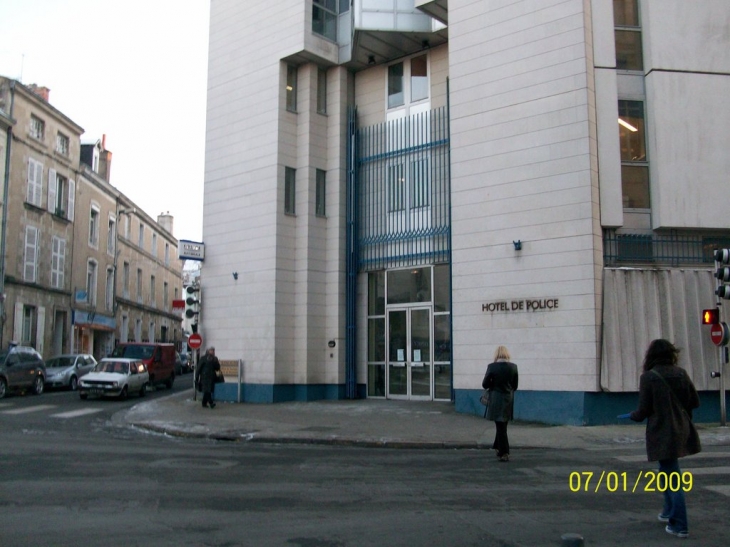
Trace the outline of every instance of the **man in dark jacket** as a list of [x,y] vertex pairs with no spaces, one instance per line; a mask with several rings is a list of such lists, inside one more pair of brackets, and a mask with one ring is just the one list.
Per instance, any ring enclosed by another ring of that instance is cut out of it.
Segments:
[[215,355],[215,347],[209,347],[198,365],[196,369],[195,382],[198,390],[203,392],[202,406],[205,407],[215,408],[215,404],[213,398],[213,394],[216,381],[216,374],[220,369],[220,365],[219,361]]

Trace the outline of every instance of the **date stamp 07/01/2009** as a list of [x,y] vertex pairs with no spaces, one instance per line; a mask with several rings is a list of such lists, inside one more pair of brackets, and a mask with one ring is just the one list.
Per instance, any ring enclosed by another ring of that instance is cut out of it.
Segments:
[[597,493],[602,490],[610,493],[623,492],[662,492],[669,491],[676,492],[680,490],[688,492],[693,488],[693,477],[691,472],[676,472],[667,473],[663,471],[639,471],[635,479],[629,476],[629,472],[604,471],[599,474],[591,471],[574,471],[570,473],[568,480],[570,492],[590,492]]

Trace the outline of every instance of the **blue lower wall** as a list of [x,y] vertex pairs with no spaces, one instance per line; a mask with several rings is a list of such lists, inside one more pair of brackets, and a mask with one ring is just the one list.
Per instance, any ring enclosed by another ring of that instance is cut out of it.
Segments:
[[[627,413],[635,409],[638,403],[638,393],[622,393],[551,391],[517,391],[515,395],[515,420],[560,425],[601,425],[634,422],[617,419],[617,415]],[[345,400],[345,386],[337,384],[285,385],[241,384],[241,401],[248,403],[272,403],[296,401]],[[483,390],[454,390],[454,403],[456,412],[483,416],[485,408],[479,400]],[[700,392],[701,407],[694,412],[694,420],[699,423],[712,423],[720,421],[719,392]],[[229,402],[238,402],[238,387],[236,383],[227,382],[215,386],[215,400]],[[366,385],[357,385],[357,399],[366,398]],[[726,394],[726,404],[730,408],[730,394]]]
[[[622,423],[634,423],[629,420],[618,420],[617,416],[635,410],[638,404],[638,393],[573,392],[523,391],[518,390],[515,395],[514,415],[516,420],[557,425],[602,425]],[[719,391],[700,392],[700,407],[694,412],[693,419],[699,423],[711,423],[720,421],[720,402]],[[483,390],[455,390],[455,407],[458,412],[483,415],[485,408],[479,401]],[[730,399],[730,394],[726,393],[726,409]]]

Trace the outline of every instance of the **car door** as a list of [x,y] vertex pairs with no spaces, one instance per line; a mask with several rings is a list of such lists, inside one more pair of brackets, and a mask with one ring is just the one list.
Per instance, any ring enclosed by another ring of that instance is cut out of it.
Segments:
[[8,378],[8,382],[9,386],[16,387],[27,385],[29,382],[25,378],[23,367],[21,364],[20,357],[17,348],[10,349],[10,351],[6,361],[6,371]]

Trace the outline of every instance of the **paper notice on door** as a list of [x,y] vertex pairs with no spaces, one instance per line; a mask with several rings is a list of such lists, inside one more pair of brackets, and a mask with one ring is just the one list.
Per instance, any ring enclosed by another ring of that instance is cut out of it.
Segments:
[[397,349],[397,360],[403,362],[401,361],[405,361],[405,350],[403,349]]
[[419,349],[414,349],[413,356],[413,361],[416,362],[420,362],[422,361],[421,356],[421,350]]

